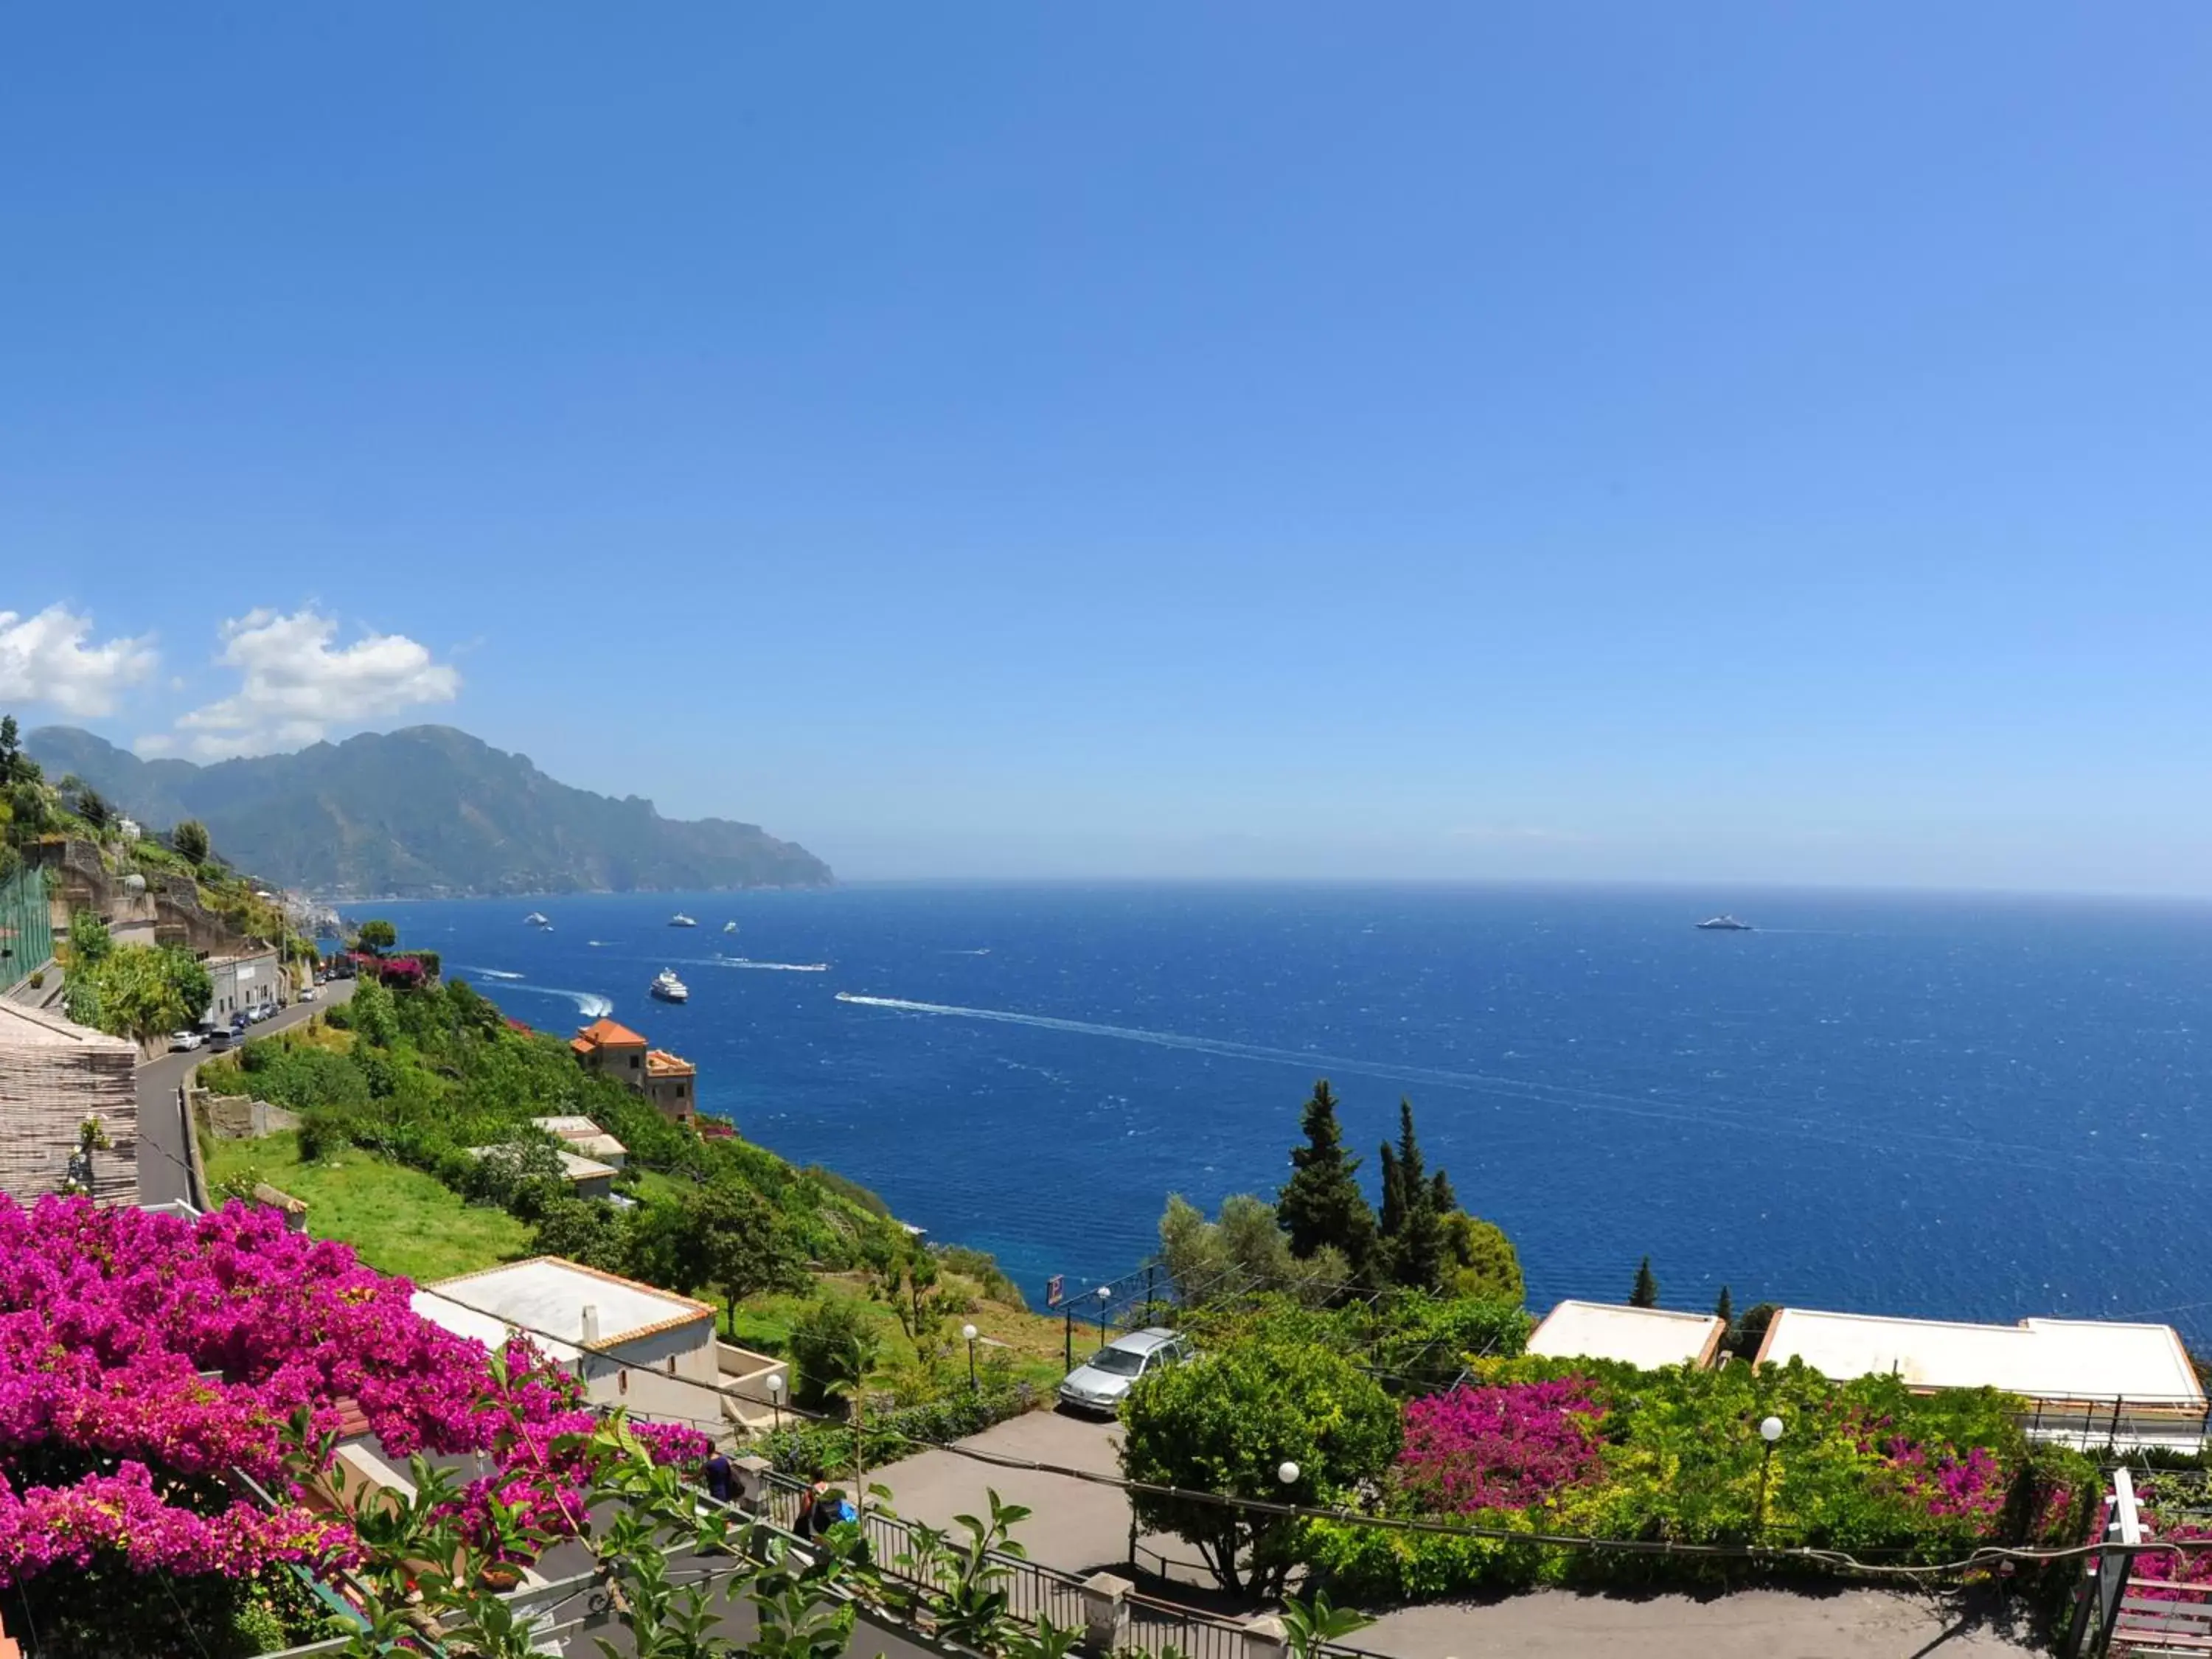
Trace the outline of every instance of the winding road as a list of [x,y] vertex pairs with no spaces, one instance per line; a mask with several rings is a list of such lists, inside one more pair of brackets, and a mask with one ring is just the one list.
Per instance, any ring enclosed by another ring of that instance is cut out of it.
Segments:
[[[191,1201],[186,1126],[179,1092],[200,1062],[216,1056],[202,1049],[167,1054],[140,1066],[136,1073],[138,1118],[138,1192],[141,1205]],[[352,981],[335,981],[317,989],[317,1001],[295,1004],[259,1026],[249,1028],[254,1036],[267,1036],[302,1022],[331,1004],[351,997]]]

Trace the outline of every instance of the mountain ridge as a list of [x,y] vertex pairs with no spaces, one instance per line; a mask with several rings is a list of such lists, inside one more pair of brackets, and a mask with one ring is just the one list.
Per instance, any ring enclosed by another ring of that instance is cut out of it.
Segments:
[[78,727],[46,726],[27,734],[23,747],[54,778],[72,772],[149,828],[197,817],[230,860],[266,879],[339,897],[398,897],[829,885],[834,878],[827,865],[799,845],[771,836],[758,825],[720,818],[665,819],[641,796],[609,797],[557,782],[522,755],[501,750],[453,726],[427,725],[315,744],[295,752],[199,764],[176,759],[145,760]]

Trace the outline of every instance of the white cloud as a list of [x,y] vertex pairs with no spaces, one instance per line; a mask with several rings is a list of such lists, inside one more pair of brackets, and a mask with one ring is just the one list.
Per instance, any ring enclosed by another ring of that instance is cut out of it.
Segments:
[[243,679],[236,692],[179,717],[176,732],[141,738],[136,745],[143,754],[167,753],[184,745],[203,759],[294,750],[322,739],[330,726],[367,721],[422,704],[449,702],[459,692],[460,675],[452,665],[434,662],[428,648],[405,635],[370,634],[342,648],[334,648],[337,622],[309,607],[288,615],[261,608],[222,624],[223,646],[216,664],[239,671]]
[[112,713],[121,690],[153,675],[159,659],[149,636],[115,639],[91,645],[92,619],[58,604],[30,617],[0,610],[0,700],[48,704],[65,715],[94,718]]

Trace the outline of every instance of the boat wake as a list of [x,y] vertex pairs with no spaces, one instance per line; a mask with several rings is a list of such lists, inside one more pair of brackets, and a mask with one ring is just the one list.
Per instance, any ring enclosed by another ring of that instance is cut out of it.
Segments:
[[771,971],[815,973],[827,972],[830,965],[826,963],[803,964],[763,961],[740,957],[719,956],[713,960],[712,965],[726,968]]
[[501,974],[495,975],[503,982],[498,988],[501,992],[515,991],[568,1000],[574,1003],[580,1014],[587,1020],[600,1018],[611,1014],[614,1005],[611,999],[601,994],[562,988],[546,987],[522,981],[516,976]]
[[[1454,1089],[1559,1109],[1581,1109],[1740,1133],[1771,1133],[1863,1148],[1866,1139],[1851,1124],[1834,1119],[1786,1115],[1793,1103],[1637,1096],[1501,1075],[1426,1067],[1012,1012],[840,992],[834,1000],[852,1006],[913,1014],[1012,1024],[1299,1068],[1315,1075],[1340,1073]],[[2043,1148],[1998,1148],[1984,1138],[1884,1127],[1881,1138],[2021,1168],[2069,1170],[2096,1164],[2094,1158]],[[2137,1166],[2145,1173],[2168,1173],[2148,1161]]]
[[520,981],[523,977],[522,973],[476,967],[465,969],[464,971],[478,974],[485,977],[504,981]]

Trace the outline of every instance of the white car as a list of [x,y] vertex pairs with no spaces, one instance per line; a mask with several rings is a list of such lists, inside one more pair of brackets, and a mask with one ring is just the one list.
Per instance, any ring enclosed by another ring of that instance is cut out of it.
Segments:
[[301,986],[296,995],[295,1000],[301,1002],[309,1002],[316,1000],[317,993],[313,984]]
[[196,1030],[186,1029],[173,1032],[168,1042],[170,1051],[193,1051],[200,1048],[204,1040],[201,1033]]
[[1112,1414],[1139,1377],[1191,1358],[1194,1352],[1186,1338],[1165,1328],[1150,1328],[1117,1338],[1071,1372],[1057,1389],[1060,1404],[1073,1410]]

